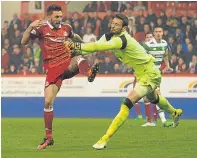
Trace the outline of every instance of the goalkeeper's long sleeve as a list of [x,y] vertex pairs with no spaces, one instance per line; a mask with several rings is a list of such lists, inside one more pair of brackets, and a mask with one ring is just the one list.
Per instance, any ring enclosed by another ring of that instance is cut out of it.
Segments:
[[108,41],[100,41],[92,43],[81,44],[81,46],[82,54],[84,55],[98,51],[103,51],[107,50],[120,49],[122,46],[122,40],[118,37],[116,38],[114,38]]

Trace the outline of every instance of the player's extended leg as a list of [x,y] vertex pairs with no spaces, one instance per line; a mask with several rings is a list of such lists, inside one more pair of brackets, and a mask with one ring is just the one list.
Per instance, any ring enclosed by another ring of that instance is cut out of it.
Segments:
[[157,126],[152,122],[151,111],[151,104],[149,100],[148,101],[147,97],[144,97],[143,100],[144,100],[145,108],[145,113],[147,118],[147,122],[144,124],[140,126],[144,127],[151,126]]
[[134,89],[134,90],[129,93],[128,98],[127,97],[122,105],[121,103],[121,107],[119,112],[112,122],[106,133],[97,143],[93,145],[93,148],[98,149],[102,149],[106,147],[106,145],[110,138],[120,127],[126,120],[129,115],[130,108],[131,109],[134,105],[137,101],[138,101],[143,97],[149,93],[151,92],[152,88],[149,86],[142,86],[137,83],[135,88]]
[[[137,103],[135,103],[135,109],[137,114],[137,118],[136,116],[135,120],[143,119],[140,109],[140,105],[137,101]],[[135,74],[134,75],[133,88],[133,90],[135,86],[137,81]]]
[[93,82],[99,70],[99,64],[96,64],[92,66],[92,69],[90,66],[86,59],[85,59],[81,56],[76,56],[72,58],[71,61],[70,66],[69,64],[68,70],[65,71],[64,75],[64,79],[66,79],[71,78],[79,73],[86,75],[88,77],[88,81],[91,82]]
[[54,142],[52,136],[52,124],[54,115],[53,114],[53,104],[56,96],[59,90],[59,88],[54,84],[53,84],[49,85],[49,86],[45,88],[45,97],[44,114],[45,130],[45,136],[44,141],[36,148],[39,150],[44,149],[48,146],[53,145]]
[[176,127],[177,127],[179,123],[179,119],[183,112],[182,113],[182,109],[175,109],[168,101],[164,96],[160,95],[158,95],[156,91],[153,92],[147,95],[147,97],[153,104],[157,104],[159,108],[160,108],[169,113],[169,115],[170,113],[173,119],[173,126]]
[[[167,122],[164,111],[156,105],[154,105],[158,113],[162,123],[163,127],[169,127],[173,125],[173,122]],[[158,89],[160,88],[156,89],[156,93],[159,95],[161,95],[160,89]]]

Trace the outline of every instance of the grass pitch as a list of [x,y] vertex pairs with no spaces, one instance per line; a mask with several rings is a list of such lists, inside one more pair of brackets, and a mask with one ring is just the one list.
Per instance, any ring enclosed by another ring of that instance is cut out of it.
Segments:
[[141,127],[142,121],[128,120],[114,136],[113,136],[106,149],[97,151],[92,148],[92,145],[103,135],[113,119],[72,119],[54,118],[54,128],[53,135],[55,143],[54,146],[48,147],[47,149],[40,151],[36,150],[37,145],[42,141],[44,134],[44,123],[42,118],[2,118],[2,158],[154,158],[158,157],[161,158],[165,157],[172,158],[194,158],[197,154],[197,120],[181,120],[179,128],[162,128],[159,123],[157,127]]

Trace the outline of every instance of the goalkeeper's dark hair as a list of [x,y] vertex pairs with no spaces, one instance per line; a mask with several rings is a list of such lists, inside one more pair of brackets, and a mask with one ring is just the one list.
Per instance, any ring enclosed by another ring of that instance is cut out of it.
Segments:
[[47,9],[47,15],[49,15],[53,13],[53,11],[62,11],[62,10],[61,6],[54,4],[50,5]]
[[128,17],[123,14],[119,13],[115,15],[114,18],[117,18],[122,20],[123,22],[123,27],[126,26],[128,26]]

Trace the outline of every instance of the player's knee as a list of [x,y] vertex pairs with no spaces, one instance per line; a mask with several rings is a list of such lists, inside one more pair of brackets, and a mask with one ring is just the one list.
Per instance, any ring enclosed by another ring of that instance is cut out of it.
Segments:
[[145,104],[148,103],[150,103],[149,99],[146,97],[143,98]]
[[125,105],[130,109],[134,106],[132,102],[129,98],[126,98],[124,102]]
[[159,95],[157,94],[155,98],[151,98],[149,99],[152,104],[158,104],[159,102]]
[[45,108],[47,108],[47,109],[51,107],[52,107],[53,103],[53,99],[51,98],[45,98]]

